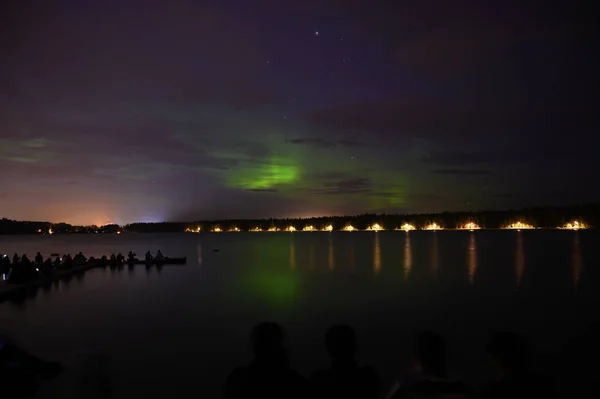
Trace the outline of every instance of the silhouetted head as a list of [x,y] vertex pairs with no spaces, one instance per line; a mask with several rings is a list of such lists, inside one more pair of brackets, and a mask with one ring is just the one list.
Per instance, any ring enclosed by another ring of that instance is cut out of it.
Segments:
[[530,348],[528,340],[523,336],[515,333],[505,332],[501,332],[494,335],[488,345],[488,353],[491,355],[499,370],[503,375],[512,375],[526,372],[529,366]]
[[353,359],[356,351],[356,335],[354,330],[348,325],[335,325],[330,328],[326,334],[325,339],[325,344],[331,358],[337,360],[349,360]]
[[280,355],[283,345],[284,334],[280,326],[273,322],[263,322],[254,327],[251,335],[251,339],[254,355],[255,353],[256,358],[269,358]]
[[428,331],[421,332],[416,335],[413,348],[415,365],[420,372],[438,378],[443,377],[445,373],[446,363],[446,344],[440,335],[436,333]]

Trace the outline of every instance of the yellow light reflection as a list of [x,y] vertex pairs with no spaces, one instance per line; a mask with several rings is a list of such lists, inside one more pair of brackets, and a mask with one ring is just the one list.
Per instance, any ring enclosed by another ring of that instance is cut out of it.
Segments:
[[532,229],[536,228],[532,225],[526,223],[520,222],[522,221],[518,221],[516,222],[505,226],[505,229],[514,229],[518,230],[527,229]]
[[380,231],[384,230],[382,226],[376,223],[368,227],[367,228],[368,231]]
[[239,228],[234,226],[234,227],[228,230],[230,232],[240,232],[240,229]]
[[261,228],[257,227],[254,228],[249,231],[254,232],[261,232],[262,230]]
[[381,269],[381,255],[379,239],[379,235],[375,235],[374,246],[374,255],[373,261],[374,275],[378,275]]
[[473,222],[467,222],[458,229],[468,230],[472,231],[481,229],[481,227],[477,224]]
[[303,231],[314,231],[314,227],[311,225],[307,225],[309,226],[305,226],[303,229]]
[[292,232],[296,231],[296,228],[293,226],[289,226],[285,229],[287,230],[285,231]]
[[330,270],[334,270],[335,266],[334,250],[333,243],[330,236],[328,250],[328,266]]
[[578,284],[580,279],[581,271],[581,266],[582,262],[579,235],[578,233],[575,233],[573,244],[572,268],[573,272],[573,278],[574,284],[576,291],[578,288]]
[[350,231],[350,232],[355,230],[355,229],[352,225],[348,225],[346,226],[345,226],[343,230],[346,231]]
[[566,224],[561,228],[564,229],[575,230],[586,229],[587,227],[588,226],[584,223],[576,220]]
[[400,229],[409,232],[407,231],[415,230],[415,226],[407,223],[404,223],[400,228]]
[[333,226],[331,225],[326,226],[323,230],[324,231],[329,231],[329,232],[333,231]]
[[275,232],[279,231],[279,229],[275,227],[271,227],[266,231],[271,232]]
[[432,223],[428,225],[423,229],[428,230],[433,230],[431,231],[441,230],[442,228],[441,226],[435,223]]
[[412,267],[412,253],[410,240],[410,236],[408,234],[405,236],[404,257],[404,279],[406,280],[408,277],[411,271]]
[[296,268],[296,264],[295,245],[293,235],[290,244],[290,269],[295,270]]
[[477,268],[477,252],[476,247],[475,234],[470,234],[469,240],[468,253],[468,272],[469,280],[470,284],[473,284]]
[[436,275],[439,268],[439,260],[438,241],[437,236],[435,233],[433,236],[432,246],[431,257],[431,267],[434,275]]
[[217,233],[222,232],[222,229],[219,227],[218,226],[214,227],[211,231]]
[[525,257],[523,245],[523,240],[522,235],[519,230],[516,240],[515,266],[515,270],[517,287],[520,288],[522,283],[525,265]]

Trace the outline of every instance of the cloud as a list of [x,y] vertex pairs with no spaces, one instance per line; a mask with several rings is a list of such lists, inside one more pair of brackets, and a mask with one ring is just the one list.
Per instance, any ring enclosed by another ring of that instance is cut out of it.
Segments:
[[473,170],[465,169],[437,169],[435,170],[430,170],[429,173],[434,174],[444,175],[465,176],[487,176],[495,174],[489,170],[477,169]]
[[[526,162],[534,158],[538,159],[544,156],[543,154],[532,154],[510,151],[511,152],[489,151],[447,151],[433,151],[424,155],[421,159],[424,163],[441,166],[450,166],[454,167],[459,166],[482,165],[513,163],[519,163]],[[444,170],[456,170],[454,169],[441,169]]]
[[371,192],[372,188],[372,183],[370,179],[366,178],[356,178],[358,179],[343,180],[335,182],[328,182],[323,184],[323,188],[315,189],[310,189],[311,192],[317,194],[355,194],[366,193]]
[[278,191],[278,189],[274,188],[255,188],[253,189],[247,189],[243,190],[243,191],[259,193],[277,193]]
[[335,146],[335,143],[329,140],[324,139],[320,138],[297,138],[293,139],[286,140],[289,143],[309,146],[315,148],[329,148]]
[[49,142],[50,141],[43,137],[39,137],[41,138],[36,138],[24,141],[21,145],[24,147],[31,148],[44,148],[48,146]]
[[364,143],[355,139],[351,138],[344,138],[340,140],[332,140],[314,137],[302,137],[304,138],[299,138],[289,139],[285,141],[288,143],[307,146],[318,149],[335,147],[338,146],[355,147],[359,147],[364,146]]

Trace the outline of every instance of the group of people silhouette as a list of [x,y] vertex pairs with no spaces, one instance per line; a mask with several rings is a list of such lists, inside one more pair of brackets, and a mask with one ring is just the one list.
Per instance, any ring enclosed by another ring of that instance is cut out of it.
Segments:
[[427,331],[415,335],[412,351],[412,368],[409,373],[398,379],[389,390],[383,390],[374,368],[358,365],[355,359],[357,344],[355,331],[348,325],[336,325],[331,327],[325,337],[325,345],[331,359],[330,367],[312,372],[309,378],[305,378],[291,368],[289,356],[284,344],[284,332],[277,323],[267,322],[258,325],[252,330],[251,339],[254,358],[248,366],[235,368],[229,375],[226,382],[225,395],[226,399],[253,398],[326,398],[363,399],[454,398],[513,398],[554,397],[554,393],[547,382],[535,377],[529,368],[529,347],[526,338],[514,333],[498,333],[491,340],[487,349],[497,373],[497,379],[489,383],[480,391],[471,390],[464,382],[447,378],[446,355],[446,343],[440,335]]

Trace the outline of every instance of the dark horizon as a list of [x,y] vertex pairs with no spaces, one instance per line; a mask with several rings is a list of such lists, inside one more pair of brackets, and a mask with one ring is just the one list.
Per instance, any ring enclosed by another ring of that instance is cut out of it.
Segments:
[[182,232],[201,227],[201,232],[206,232],[218,226],[224,233],[236,227],[241,231],[251,231],[259,226],[265,232],[270,226],[283,230],[292,224],[299,231],[313,222],[314,231],[320,231],[330,224],[334,231],[341,230],[349,224],[360,230],[364,230],[376,223],[383,223],[383,229],[388,230],[400,229],[402,224],[407,223],[418,229],[424,229],[429,223],[441,223],[440,229],[470,229],[462,226],[468,222],[473,222],[477,225],[476,229],[505,229],[507,224],[521,222],[542,228],[559,228],[576,221],[582,225],[576,229],[597,228],[600,224],[600,203],[560,207],[538,207],[515,209],[445,212],[413,214],[389,213],[365,213],[350,215],[336,215],[295,218],[199,219],[184,221],[137,222],[120,225],[116,224],[98,225],[73,225],[63,222],[33,221],[19,221],[0,217],[0,234],[24,233],[28,234],[41,233],[46,234],[51,227],[55,233],[84,232],[123,232],[127,231],[148,232]]
[[304,217],[327,214],[386,213],[423,213],[469,209],[496,209],[594,202],[600,200],[598,143],[598,62],[596,58],[596,24],[590,3],[561,1],[542,6],[515,1],[487,4],[472,0],[453,2],[438,0],[410,3],[379,0],[227,1],[216,2],[199,0],[92,2],[7,0],[0,5],[0,39],[5,59],[0,68],[0,208],[5,217],[21,220],[61,220],[77,225],[175,220],[274,217]]

